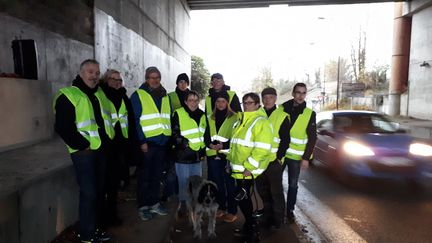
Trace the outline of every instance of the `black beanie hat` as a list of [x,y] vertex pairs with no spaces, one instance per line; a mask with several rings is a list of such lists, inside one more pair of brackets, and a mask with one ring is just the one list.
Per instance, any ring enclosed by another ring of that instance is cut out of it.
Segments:
[[214,98],[215,96],[215,100],[217,100],[219,98],[223,98],[229,102],[229,94],[225,91],[218,91],[220,92],[216,92]]
[[266,87],[268,88],[264,88],[261,93],[261,97],[264,97],[264,95],[269,95],[267,94],[273,95],[277,95],[277,93],[275,89],[271,87]]
[[176,86],[179,82],[179,81],[183,80],[187,82],[189,85],[189,78],[187,74],[186,73],[182,73],[178,75],[176,81]]

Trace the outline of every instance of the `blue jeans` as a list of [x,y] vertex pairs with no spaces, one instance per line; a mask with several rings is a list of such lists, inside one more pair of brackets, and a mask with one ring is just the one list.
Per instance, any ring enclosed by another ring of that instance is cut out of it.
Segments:
[[162,177],[163,172],[163,168],[166,162],[167,149],[166,146],[161,146],[152,144],[148,144],[148,152],[146,153],[140,152],[141,157],[139,163],[137,167],[137,191],[138,207],[150,207],[155,205],[160,202],[160,185]]
[[200,161],[195,162],[197,163],[189,164],[175,163],[175,167],[178,180],[179,190],[179,198],[180,202],[182,201],[186,201],[187,197],[187,190],[188,184],[187,186],[188,179],[190,176],[195,175],[202,176],[202,162]]
[[293,211],[296,202],[298,187],[298,182],[300,171],[300,167],[301,161],[299,160],[285,159],[285,162],[287,166],[288,170],[288,182],[287,203],[287,210]]
[[234,198],[235,194],[235,180],[230,174],[226,173],[226,168],[227,160],[221,160],[209,159],[207,165],[208,163],[208,179],[212,181],[216,184],[218,188],[217,201],[219,205],[219,210],[227,210],[231,214],[237,214],[237,203]]
[[71,154],[71,158],[75,169],[77,181],[80,189],[79,204],[79,221],[80,219],[79,228],[80,238],[83,240],[88,240],[92,238],[96,229],[100,224],[102,211],[104,187],[105,171],[106,162],[104,154],[100,151],[88,150],[83,150]]

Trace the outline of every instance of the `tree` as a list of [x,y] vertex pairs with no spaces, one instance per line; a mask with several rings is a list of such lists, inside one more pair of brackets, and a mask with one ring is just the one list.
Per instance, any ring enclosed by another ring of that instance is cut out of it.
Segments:
[[195,91],[199,94],[201,99],[205,97],[210,85],[209,78],[210,80],[210,74],[205,65],[203,59],[197,56],[192,55],[191,60],[191,89]]
[[[327,82],[337,81],[338,69],[338,61],[336,60],[329,60],[325,65],[324,79],[326,83]],[[352,76],[351,78],[350,66],[347,59],[341,57],[339,61],[339,80],[341,83],[344,82],[351,82]]]
[[358,46],[351,45],[351,54],[352,68],[355,82],[365,82],[366,74],[365,66],[366,62],[366,32],[360,30],[358,41]]
[[274,86],[273,81],[273,79],[270,67],[264,67],[260,69],[259,76],[253,79],[252,82],[251,89],[255,92],[261,92],[264,88],[268,87],[272,87]]

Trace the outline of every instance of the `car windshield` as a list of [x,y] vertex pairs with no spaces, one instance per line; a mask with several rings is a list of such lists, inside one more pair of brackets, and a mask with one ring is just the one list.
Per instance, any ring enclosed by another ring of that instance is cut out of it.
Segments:
[[392,123],[383,116],[378,114],[367,114],[363,113],[361,114],[339,114],[334,116],[334,124],[335,130],[339,132],[358,133],[394,133],[398,130]]

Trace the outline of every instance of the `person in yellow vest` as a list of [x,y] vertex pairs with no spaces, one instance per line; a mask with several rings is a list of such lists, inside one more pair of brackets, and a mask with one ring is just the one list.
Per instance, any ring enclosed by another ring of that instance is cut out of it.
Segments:
[[105,169],[106,163],[105,150],[109,148],[111,140],[114,134],[114,130],[111,124],[111,113],[113,111],[104,93],[98,86],[100,73],[99,64],[96,60],[89,59],[82,62],[80,66],[80,72],[72,82],[72,86],[60,89],[54,101],[55,123],[55,130],[65,142],[70,153],[80,190],[79,205],[79,239],[84,243],[98,241],[106,241],[110,239],[101,229],[101,222],[103,199],[103,191],[105,176]]
[[235,124],[231,139],[229,151],[227,158],[231,166],[231,176],[236,180],[237,190],[235,199],[238,200],[239,206],[245,218],[245,222],[243,227],[243,231],[246,242],[259,242],[259,230],[256,224],[256,220],[253,216],[253,206],[250,193],[254,185],[254,180],[262,174],[269,164],[272,153],[271,151],[273,139],[273,134],[271,125],[267,118],[265,112],[260,107],[260,97],[255,93],[246,93],[242,99],[244,111],[239,114],[239,121]]
[[289,134],[290,124],[289,115],[282,110],[284,108],[276,105],[277,95],[276,89],[269,87],[262,90],[261,95],[263,102],[263,108],[272,126],[274,138],[272,148],[272,155],[270,164],[261,176],[257,178],[256,183],[257,189],[263,202],[263,216],[262,220],[265,226],[275,229],[279,229],[284,222],[285,206],[285,202],[282,183],[282,176],[284,171],[285,165],[283,162],[290,140]]
[[287,207],[287,219],[289,223],[295,222],[295,217],[293,212],[296,201],[297,195],[299,174],[301,169],[308,169],[310,159],[311,160],[317,137],[316,130],[316,113],[311,109],[306,106],[306,101],[305,101],[307,90],[305,83],[296,83],[293,88],[292,94],[293,98],[282,104],[284,111],[290,115],[290,144],[285,156],[285,163],[287,164],[288,178]]
[[112,103],[115,108],[116,113],[112,114],[114,130],[115,130],[115,134],[111,148],[108,152],[106,171],[106,213],[104,214],[107,226],[121,225],[122,221],[117,214],[117,197],[121,182],[125,185],[129,183],[129,163],[133,158],[129,155],[137,153],[132,149],[136,149],[135,142],[132,138],[135,131],[129,128],[134,128],[134,119],[131,104],[123,84],[123,80],[119,71],[112,69],[108,69],[101,78],[100,86],[103,90],[108,98]]
[[169,98],[170,100],[171,108],[172,112],[181,107],[185,107],[185,98],[189,91],[190,91],[189,86],[190,81],[188,76],[186,73],[182,73],[177,76],[176,83],[176,87],[175,91],[168,93]]
[[219,92],[224,91],[228,93],[229,97],[229,104],[231,108],[234,112],[240,112],[241,110],[240,103],[238,98],[235,92],[230,90],[230,86],[226,85],[222,74],[218,73],[214,73],[211,77],[211,82],[212,88],[209,89],[209,95],[206,97],[205,102],[205,109],[206,115],[207,117],[211,115],[214,109],[214,107],[217,95]]
[[131,97],[131,101],[135,119],[137,138],[140,145],[141,157],[137,167],[137,181],[138,183],[137,190],[138,212],[141,219],[145,221],[152,219],[154,215],[167,215],[167,210],[160,203],[160,185],[162,177],[164,164],[166,164],[168,143],[171,135],[171,111],[168,97],[165,89],[161,84],[161,72],[155,67],[148,67],[145,73],[145,81],[138,90],[133,93]]
[[172,119],[172,141],[175,148],[175,153],[176,157],[175,168],[178,180],[179,190],[179,199],[180,203],[178,212],[180,217],[186,215],[187,183],[187,181],[190,176],[197,175],[202,176],[202,160],[204,159],[205,153],[204,133],[207,125],[204,112],[198,108],[199,100],[199,95],[194,91],[190,91],[185,98],[185,107],[178,108],[174,113]]
[[217,95],[215,107],[211,116],[206,118],[208,125],[205,134],[206,151],[207,159],[208,179],[216,183],[218,187],[217,201],[219,205],[217,213],[217,217],[222,219],[226,222],[234,222],[237,218],[237,203],[234,198],[235,190],[235,180],[227,172],[226,167],[230,165],[226,158],[226,154],[219,151],[228,150],[230,145],[231,135],[234,123],[238,121],[238,117],[236,113],[232,111],[229,105],[229,96],[227,92],[221,90]]

